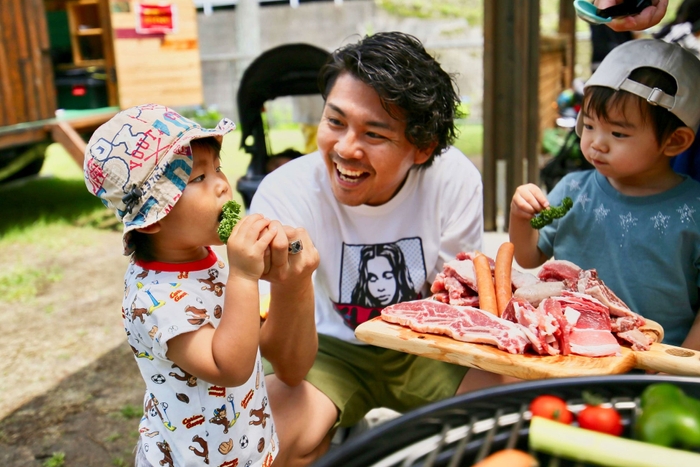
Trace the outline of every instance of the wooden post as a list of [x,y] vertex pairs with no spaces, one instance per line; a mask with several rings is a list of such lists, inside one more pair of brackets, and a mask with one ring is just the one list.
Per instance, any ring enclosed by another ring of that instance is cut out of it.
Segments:
[[564,78],[564,83],[565,87],[571,86],[575,74],[576,52],[576,16],[573,2],[566,0],[560,0],[559,13],[559,21],[558,32],[566,37],[566,52]]
[[[516,187],[527,181],[538,181],[538,155],[537,147],[539,122],[538,115],[539,49],[539,2],[525,2],[514,0],[494,0],[484,2],[484,148],[482,173],[484,184],[484,226],[486,231],[495,231],[497,218],[496,173],[497,161],[502,160],[506,162],[505,205],[503,214],[507,226],[510,201]],[[525,161],[527,161],[527,177],[523,176]]]

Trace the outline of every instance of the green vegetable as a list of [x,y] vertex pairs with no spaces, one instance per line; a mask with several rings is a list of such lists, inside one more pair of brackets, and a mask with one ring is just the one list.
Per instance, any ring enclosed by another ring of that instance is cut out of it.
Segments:
[[223,205],[220,223],[217,232],[221,241],[225,244],[230,236],[233,229],[236,224],[241,218],[240,214],[241,210],[240,204],[233,200],[230,200]]
[[690,449],[700,447],[700,401],[687,395],[678,387],[670,383],[657,383],[648,386],[641,396],[640,401],[641,414],[637,419],[634,428],[634,435],[637,439],[651,443],[669,447],[674,446]]
[[562,199],[562,203],[559,207],[552,206],[542,211],[530,220],[531,226],[536,229],[540,229],[549,224],[554,220],[562,217],[570,210],[573,205],[572,198],[566,197]]
[[563,424],[540,417],[534,416],[531,421],[529,432],[529,445],[530,449],[581,462],[610,467],[627,467],[696,466],[700,465],[700,454],[660,446]]

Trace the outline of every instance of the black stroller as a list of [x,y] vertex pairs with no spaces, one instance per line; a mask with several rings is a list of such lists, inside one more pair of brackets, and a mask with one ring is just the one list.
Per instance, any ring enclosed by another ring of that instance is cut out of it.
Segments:
[[265,102],[283,96],[319,94],[317,79],[320,68],[324,65],[330,54],[324,50],[309,44],[295,43],[278,46],[267,51],[254,60],[244,72],[237,95],[237,102],[241,131],[241,148],[251,155],[251,161],[246,174],[237,181],[237,189],[243,197],[245,207],[249,208],[253,196],[260,182],[266,174],[266,163],[271,155],[266,124],[262,114]]

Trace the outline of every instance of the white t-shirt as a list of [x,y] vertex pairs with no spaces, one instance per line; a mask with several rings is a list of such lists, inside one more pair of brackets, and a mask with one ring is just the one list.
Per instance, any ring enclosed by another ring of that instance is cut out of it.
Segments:
[[258,466],[269,465],[277,455],[279,443],[270,410],[259,350],[252,374],[242,386],[228,388],[211,384],[187,373],[167,358],[168,341],[177,335],[195,331],[207,324],[217,327],[222,317],[228,266],[210,250],[209,257],[196,262],[179,264],[160,263],[130,264],[125,275],[125,292],[123,304],[124,326],[138,366],[146,385],[144,400],[144,414],[139,426],[142,448],[151,465],[205,465],[205,458],[213,466],[223,465]]
[[412,168],[402,188],[391,200],[380,206],[349,206],[338,203],[332,192],[326,166],[318,152],[291,161],[268,175],[261,183],[252,201],[251,213],[259,213],[288,225],[306,228],[320,255],[320,265],[314,274],[316,325],[318,332],[354,343],[361,343],[354,337],[354,326],[380,313],[381,308],[389,304],[428,296],[430,284],[441,270],[444,262],[452,260],[458,252],[480,249],[483,235],[483,200],[481,175],[467,157],[455,148],[450,148],[427,169]]

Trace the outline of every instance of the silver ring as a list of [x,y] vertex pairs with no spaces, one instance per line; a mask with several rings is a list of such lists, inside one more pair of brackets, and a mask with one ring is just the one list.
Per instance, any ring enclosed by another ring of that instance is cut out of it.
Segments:
[[303,245],[301,239],[299,239],[289,243],[288,252],[292,255],[297,254],[303,250]]

